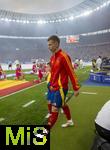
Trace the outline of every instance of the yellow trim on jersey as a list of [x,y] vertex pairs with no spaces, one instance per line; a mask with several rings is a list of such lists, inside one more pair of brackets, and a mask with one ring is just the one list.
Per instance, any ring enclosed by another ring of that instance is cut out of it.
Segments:
[[62,101],[62,105],[64,105],[64,100],[65,98],[63,89],[61,81],[61,76],[59,75],[58,83],[60,88],[59,89],[61,95]]
[[51,82],[50,81],[51,75],[50,71],[47,76],[47,83]]
[[73,71],[73,67],[69,59],[65,53],[65,52],[60,53],[63,55],[69,67],[71,72],[74,77],[75,82],[77,82],[76,76]]

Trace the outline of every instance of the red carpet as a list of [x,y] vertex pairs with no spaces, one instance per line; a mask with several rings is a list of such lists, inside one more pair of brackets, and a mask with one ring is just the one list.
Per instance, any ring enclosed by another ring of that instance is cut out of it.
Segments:
[[3,89],[0,90],[0,96],[6,96],[7,95],[15,92],[26,88],[32,86],[34,84],[31,82],[25,82],[27,83],[23,83],[18,85],[13,86]]

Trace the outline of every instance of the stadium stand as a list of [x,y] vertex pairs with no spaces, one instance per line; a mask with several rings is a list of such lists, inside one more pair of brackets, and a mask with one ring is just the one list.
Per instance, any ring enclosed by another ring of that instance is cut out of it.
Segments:
[[[50,54],[47,47],[46,39],[38,40],[39,39],[34,40],[20,39],[0,39],[0,50],[1,48],[0,62],[4,62],[6,63],[10,58],[13,62],[14,61],[17,59],[21,61],[22,62],[28,62],[32,59],[43,58],[44,60],[48,60],[50,55]],[[65,41],[65,39],[63,39],[61,40],[63,49],[66,50],[72,57],[74,61],[76,57],[77,58],[81,58],[85,61],[89,61],[93,60],[91,59],[100,55],[104,57],[105,57],[109,56],[110,52],[110,43],[108,42],[87,44],[80,44],[80,41],[79,43],[74,45],[75,44],[67,44]],[[20,47],[19,48],[19,49],[16,48]],[[10,57],[9,55],[10,52]],[[94,37],[93,38],[94,40]]]
[[[8,59],[9,61],[9,55],[8,55],[10,52],[10,58],[13,61],[17,59],[21,61],[30,61],[31,59],[38,58],[43,56],[43,59],[48,60],[48,59],[50,55],[48,51],[47,50],[47,45],[46,41],[48,36],[52,34],[57,34],[60,36],[68,35],[75,34],[73,35],[79,34],[79,43],[77,44],[68,44],[67,45],[65,37],[61,39],[62,48],[67,50],[69,54],[73,56],[73,60],[76,58],[81,58],[85,61],[91,61],[91,59],[95,56],[101,55],[105,57],[108,56],[109,52],[110,42],[110,33],[106,33],[97,35],[82,36],[81,34],[86,33],[99,31],[100,30],[109,29],[110,25],[110,20],[107,18],[110,18],[109,7],[105,7],[107,8],[101,10],[96,13],[94,13],[88,17],[77,18],[76,20],[72,21],[56,23],[52,23],[43,25],[42,26],[38,24],[29,24],[13,22],[5,22],[1,20],[0,21],[0,51],[1,53],[0,58],[0,62],[7,62]],[[27,37],[33,37],[31,38],[25,38]],[[40,37],[44,37],[45,38],[40,38]]]

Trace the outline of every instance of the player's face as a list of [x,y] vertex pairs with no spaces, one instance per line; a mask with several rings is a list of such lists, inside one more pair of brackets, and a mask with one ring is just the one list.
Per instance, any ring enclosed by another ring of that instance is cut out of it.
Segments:
[[17,67],[18,68],[21,66],[18,64]]
[[48,43],[48,49],[53,53],[54,53],[58,50],[59,46],[58,42],[57,41],[49,40]]
[[51,69],[50,65],[47,65],[46,70],[46,72],[50,72],[51,70]]

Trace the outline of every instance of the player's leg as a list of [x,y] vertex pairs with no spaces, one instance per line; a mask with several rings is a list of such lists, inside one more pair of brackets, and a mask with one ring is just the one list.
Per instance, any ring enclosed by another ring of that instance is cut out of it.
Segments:
[[52,105],[50,101],[48,101],[48,102],[48,111],[51,115]]
[[2,73],[0,71],[0,79],[2,79]]
[[56,106],[52,105],[52,110],[51,115],[48,120],[48,125],[50,129],[53,127],[57,120],[58,116],[58,108]]
[[19,74],[16,74],[15,79],[15,80],[19,80],[20,78]]
[[62,124],[62,128],[63,127],[73,126],[74,124],[72,120],[72,119],[69,107],[65,102],[65,101],[68,90],[63,90],[64,94],[64,100],[63,99],[63,96],[62,99],[63,100],[64,102],[65,103],[62,102],[62,108],[65,115],[67,119],[67,122],[64,124]]
[[48,101],[48,105],[47,103],[48,107],[48,113],[45,117],[45,118],[49,118],[51,114],[52,109],[52,105],[49,99]]
[[24,73],[21,73],[22,80],[23,79],[25,79]]
[[3,74],[4,79],[6,79],[6,73],[4,71]]
[[47,95],[47,99],[48,103],[47,101],[48,109],[48,113],[45,117],[45,118],[49,118],[51,114],[52,106],[51,101],[51,97],[52,95],[50,90],[48,89]]
[[41,82],[41,76],[39,75],[38,74],[39,82]]
[[18,78],[18,80],[23,80],[24,78],[24,74],[23,73],[19,73]]
[[62,106],[63,111],[67,119],[67,122],[66,123],[61,125],[63,127],[73,126],[74,125],[71,115],[69,107],[66,103],[64,106]]
[[52,106],[51,115],[48,120],[48,124],[50,128],[51,129],[56,122],[58,117],[59,109],[59,107],[60,109],[62,104],[60,92],[58,91],[50,91],[51,98],[51,102]]
[[41,82],[43,78],[43,74],[41,74],[40,76],[40,80]]
[[61,114],[65,113],[64,112],[62,108],[61,109]]

